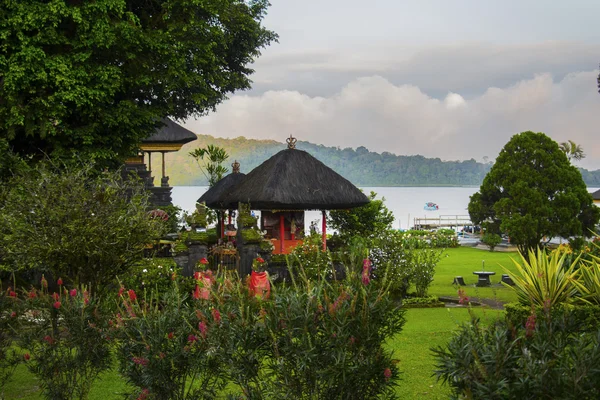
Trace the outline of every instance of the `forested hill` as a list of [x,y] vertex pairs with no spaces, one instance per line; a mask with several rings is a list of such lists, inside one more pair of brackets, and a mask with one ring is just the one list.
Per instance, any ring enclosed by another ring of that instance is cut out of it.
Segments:
[[[381,153],[372,152],[362,146],[355,149],[349,148],[327,147],[306,142],[299,141],[296,147],[309,153],[358,186],[409,186],[480,185],[492,164],[483,164],[472,159],[465,161],[442,161],[438,158],[426,158],[420,155],[410,156],[399,156],[386,152]],[[233,139],[214,138],[208,135],[198,135],[198,140],[184,146],[180,152],[167,154],[167,173],[170,177],[170,185],[206,185],[207,181],[194,159],[188,153],[196,148],[204,147],[210,144],[225,148],[230,157],[226,165],[231,171],[230,164],[236,159],[241,165],[241,172],[247,173],[277,152],[286,148],[286,144],[270,140],[257,140],[240,137]],[[600,187],[600,170],[596,171],[581,170],[585,183],[591,187]],[[154,160],[153,165],[157,165],[158,160]]]

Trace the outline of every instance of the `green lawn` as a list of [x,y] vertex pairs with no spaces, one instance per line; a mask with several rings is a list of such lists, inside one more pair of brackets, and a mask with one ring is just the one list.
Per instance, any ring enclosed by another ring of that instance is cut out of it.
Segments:
[[[398,365],[401,373],[397,394],[402,399],[419,399],[423,398],[440,399],[448,397],[448,389],[437,382],[433,375],[434,363],[430,349],[436,346],[445,344],[451,337],[453,332],[460,323],[469,321],[470,317],[468,308],[434,308],[430,309],[408,309],[406,315],[407,321],[403,331],[389,343],[399,361]],[[437,268],[433,284],[430,289],[430,294],[457,297],[456,289],[452,284],[454,276],[461,275],[469,285],[474,285],[477,277],[471,273],[481,269],[481,261],[485,259],[485,269],[496,273],[491,282],[498,282],[503,271],[500,264],[512,270],[512,262],[509,257],[518,258],[518,253],[491,252],[472,248],[456,248],[447,250]],[[22,364],[5,389],[5,399],[40,399],[38,383],[35,377],[28,372]],[[90,400],[122,399],[128,387],[115,370],[105,373],[93,387],[90,396]],[[510,289],[502,288],[476,288],[468,285],[465,289],[469,298],[481,297],[506,301],[515,301],[516,297]],[[471,311],[484,320],[491,320],[502,315],[502,311],[485,308],[475,308]]]
[[[509,274],[515,272],[511,258],[519,261],[519,254],[515,252],[494,252],[468,247],[460,247],[447,249],[437,267],[433,282],[428,293],[432,295],[457,297],[457,289],[452,283],[455,276],[462,276],[468,286],[463,288],[468,296],[476,301],[477,298],[495,299],[504,302],[516,301],[517,297],[511,289],[498,285],[502,274],[506,273],[503,267],[509,269]],[[485,270],[497,273],[491,277],[492,287],[486,288],[478,288],[474,286],[477,281],[477,276],[473,272],[482,270],[482,261],[485,261]]]

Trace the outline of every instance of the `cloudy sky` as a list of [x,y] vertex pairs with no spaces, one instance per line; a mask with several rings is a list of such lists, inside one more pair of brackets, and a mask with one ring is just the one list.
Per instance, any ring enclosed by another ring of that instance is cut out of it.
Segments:
[[271,0],[272,4],[264,25],[280,34],[279,42],[270,46],[256,62],[253,90],[235,93],[211,115],[186,121],[187,127],[197,133],[231,138],[242,137],[283,141],[291,134],[299,139],[329,146],[352,147],[364,146],[373,151],[409,155],[417,154],[449,160],[494,158],[513,134],[528,130],[544,132],[557,141],[572,140],[583,146],[586,158],[577,165],[590,169],[600,169],[600,97],[596,82],[600,60],[600,0],[426,0],[412,1],[388,0]]

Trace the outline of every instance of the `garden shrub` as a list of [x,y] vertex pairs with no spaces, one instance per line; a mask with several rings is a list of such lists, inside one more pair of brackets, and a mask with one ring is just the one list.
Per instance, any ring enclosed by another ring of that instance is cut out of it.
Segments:
[[494,251],[495,247],[502,242],[502,238],[499,234],[493,233],[485,233],[481,239],[482,243],[483,243],[489,247],[490,251]]
[[154,290],[161,294],[170,290],[172,286],[172,280],[173,276],[181,276],[182,269],[177,266],[173,258],[169,257],[163,258],[145,258],[136,263],[127,274],[120,276],[119,279],[125,287],[133,289],[138,293],[149,292]]
[[569,304],[563,303],[556,306],[551,309],[546,309],[542,306],[536,306],[532,309],[531,305],[526,305],[519,303],[508,303],[504,305],[505,313],[505,317],[508,323],[517,326],[524,327],[528,319],[532,312],[539,316],[548,312],[553,319],[563,319],[573,321],[572,329],[583,331],[594,331],[600,327],[600,305],[588,304]]
[[324,272],[327,276],[332,277],[334,271],[333,269],[332,256],[330,252],[322,250],[322,237],[318,234],[312,234],[305,237],[303,242],[292,250],[291,254],[287,257],[288,267],[291,272],[297,272],[301,270],[309,279],[316,279]]
[[145,246],[162,235],[164,226],[160,220],[149,217],[148,193],[144,191],[140,182],[130,180],[124,182],[118,172],[97,172],[92,164],[73,166],[56,165],[49,161],[37,163],[36,170],[15,175],[11,181],[4,206],[0,208],[0,225],[3,233],[0,237],[0,248],[3,248],[3,263],[10,271],[31,270],[42,272],[50,271],[55,278],[60,276],[68,283],[89,285],[97,293],[105,288],[116,276],[127,272],[130,267],[141,258]]
[[434,249],[420,249],[418,250],[413,250],[411,260],[412,268],[411,280],[414,284],[416,289],[417,297],[424,297],[427,295],[427,291],[433,280],[435,272],[435,268],[442,256],[442,252]]
[[436,360],[436,376],[451,387],[452,398],[519,399],[565,398],[574,399],[596,399],[600,397],[600,371],[597,367],[600,362],[600,330],[583,333],[572,330],[572,320],[542,314],[537,316],[533,315],[529,317],[525,327],[512,325],[503,320],[487,327],[474,319],[471,324],[463,325],[446,346],[433,349]]
[[515,285],[510,287],[516,292],[520,303],[527,305],[532,304],[543,307],[550,308],[561,303],[570,302],[578,293],[577,277],[578,273],[577,269],[578,259],[569,266],[565,266],[566,253],[554,251],[547,255],[545,251],[538,248],[536,252],[529,250],[527,258],[520,253],[520,262],[513,260],[517,273],[511,275]]
[[46,290],[47,285],[43,285],[41,290],[32,289],[20,294],[20,309],[15,320],[15,331],[19,333],[17,343],[24,352],[24,361],[29,371],[39,379],[44,398],[53,400],[62,399],[87,399],[92,384],[102,372],[109,370],[111,366],[110,339],[106,334],[108,314],[103,308],[96,297],[91,296],[85,287],[65,287],[59,279],[57,292],[51,294]]
[[4,386],[10,379],[19,362],[23,358],[19,358],[16,352],[12,346],[15,333],[12,327],[13,323],[12,320],[16,318],[18,309],[15,287],[8,287],[6,291],[1,290],[2,286],[0,281],[0,399],[4,399],[3,392]]
[[317,280],[308,280],[305,275],[295,275],[292,284],[276,287],[272,293],[274,300],[264,303],[266,329],[269,340],[270,354],[266,360],[269,373],[274,381],[285,383],[271,385],[268,392],[269,398],[324,399],[353,399],[376,398],[383,395],[390,395],[398,372],[391,352],[383,347],[384,342],[400,332],[404,323],[404,312],[388,294],[386,287],[371,284],[367,278],[369,270],[359,274],[348,269],[346,280],[330,282],[323,273]]
[[215,398],[219,390],[225,386],[226,381],[224,357],[219,341],[223,327],[218,308],[211,309],[212,303],[201,300],[192,305],[185,301],[188,295],[180,292],[175,284],[173,289],[159,297],[155,297],[151,294],[139,299],[136,292],[132,289],[127,290],[121,289],[119,311],[113,322],[118,340],[117,355],[120,371],[127,381],[137,389],[135,395],[160,399],[204,399]]
[[404,308],[425,308],[444,307],[445,303],[441,302],[437,296],[432,295],[424,297],[409,297],[402,299],[402,304]]

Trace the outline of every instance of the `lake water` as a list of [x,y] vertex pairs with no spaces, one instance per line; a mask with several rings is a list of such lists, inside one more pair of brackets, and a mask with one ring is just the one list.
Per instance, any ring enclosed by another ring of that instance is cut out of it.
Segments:
[[[383,197],[386,205],[392,212],[395,218],[393,225],[394,228],[406,229],[414,225],[414,218],[434,218],[442,216],[468,216],[467,208],[470,196],[479,190],[479,187],[362,187],[365,193],[372,191],[376,192],[379,199]],[[209,188],[205,186],[178,186],[173,188],[172,194],[173,204],[189,212],[194,211],[196,200]],[[305,227],[307,231],[311,221],[317,221],[317,226],[321,227],[321,213],[317,211],[307,211],[305,218]],[[437,203],[439,209],[434,211],[427,211],[423,208],[427,202]],[[594,192],[598,188],[588,188],[589,192]]]

